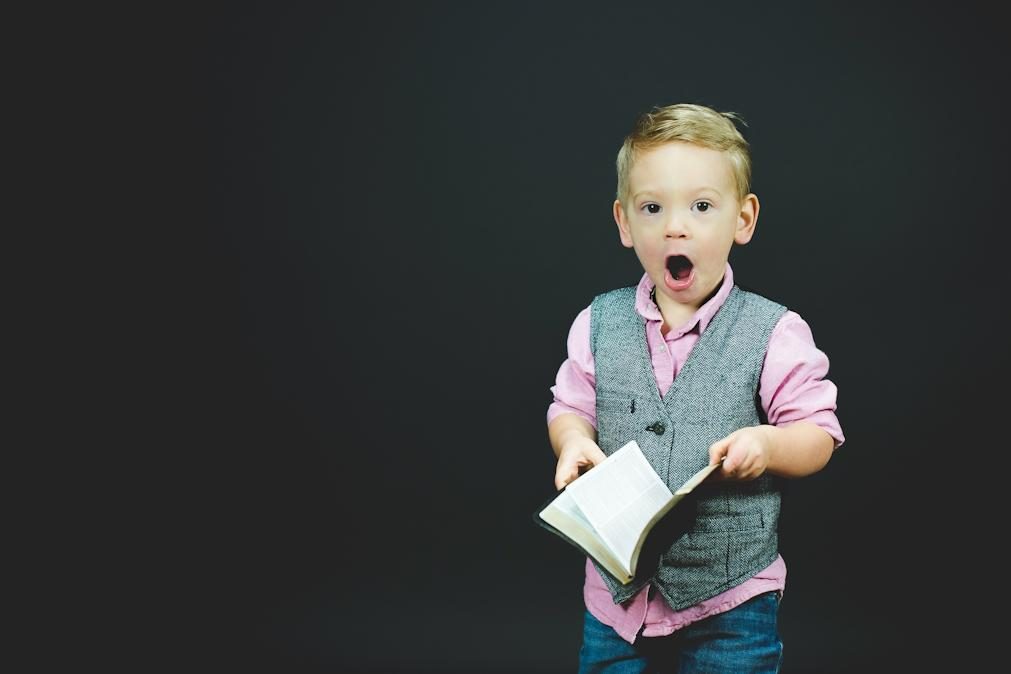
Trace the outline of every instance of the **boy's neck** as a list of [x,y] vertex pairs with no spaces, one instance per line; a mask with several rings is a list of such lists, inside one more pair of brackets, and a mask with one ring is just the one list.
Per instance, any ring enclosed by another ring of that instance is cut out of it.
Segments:
[[659,310],[663,319],[661,327],[661,334],[665,336],[674,328],[679,328],[692,319],[701,307],[718,293],[726,277],[723,277],[698,305],[679,303],[657,294],[655,286],[651,294],[651,298]]
[[663,318],[661,329],[661,334],[665,336],[673,329],[683,325],[692,318],[697,311],[697,307],[693,308],[689,305],[684,305],[673,302],[674,306],[666,309],[658,303],[658,307]]

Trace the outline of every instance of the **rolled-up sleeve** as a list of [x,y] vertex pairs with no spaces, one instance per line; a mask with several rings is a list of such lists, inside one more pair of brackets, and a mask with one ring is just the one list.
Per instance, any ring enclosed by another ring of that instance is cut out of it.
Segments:
[[810,326],[797,314],[788,310],[777,324],[770,338],[760,381],[760,401],[770,424],[780,426],[802,421],[810,422],[824,429],[835,440],[835,448],[845,441],[836,413],[837,401],[837,386],[827,378],[829,363],[827,355],[816,347]]
[[590,345],[590,306],[578,314],[570,328],[567,340],[567,358],[561,365],[556,376],[555,384],[550,389],[553,395],[553,402],[548,406],[547,417],[548,424],[562,413],[574,413],[586,419],[596,428],[595,404],[595,375],[593,357]]

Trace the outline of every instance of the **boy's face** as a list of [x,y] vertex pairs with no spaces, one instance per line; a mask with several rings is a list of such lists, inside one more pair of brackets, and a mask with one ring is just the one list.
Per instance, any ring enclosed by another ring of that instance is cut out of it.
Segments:
[[721,283],[731,247],[735,243],[744,244],[750,241],[757,219],[759,204],[754,193],[739,199],[730,160],[725,153],[680,141],[665,144],[641,154],[631,168],[628,183],[628,203],[614,202],[614,213],[623,245],[634,249],[645,271],[656,285],[656,300],[661,309],[695,310],[709,298]]

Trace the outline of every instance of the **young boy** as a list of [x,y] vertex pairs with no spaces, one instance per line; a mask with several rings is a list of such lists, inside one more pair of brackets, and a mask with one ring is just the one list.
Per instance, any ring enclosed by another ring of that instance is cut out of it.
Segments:
[[584,630],[579,672],[639,672],[659,666],[682,672],[776,672],[783,652],[776,626],[777,607],[785,585],[786,568],[777,546],[781,478],[806,476],[823,468],[844,438],[836,416],[836,386],[826,378],[829,364],[804,320],[781,305],[736,287],[728,259],[732,244],[747,244],[755,233],[760,201],[750,190],[751,161],[748,145],[734,124],[738,116],[697,105],[681,104],[657,108],[641,117],[619,151],[617,197],[612,210],[623,246],[633,248],[645,272],[637,286],[603,293],[576,317],[568,336],[568,357],[559,370],[548,415],[549,439],[558,458],[554,485],[560,489],[630,440],[636,440],[655,469],[673,490],[704,465],[723,461],[710,488],[699,490],[693,525],[670,545],[650,574],[623,586],[589,558],[586,563]]

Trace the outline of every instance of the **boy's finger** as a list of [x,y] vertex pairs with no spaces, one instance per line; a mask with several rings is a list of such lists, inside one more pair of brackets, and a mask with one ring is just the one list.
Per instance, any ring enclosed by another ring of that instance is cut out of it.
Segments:
[[556,489],[560,490],[575,478],[578,473],[578,469],[567,465],[565,466],[559,466],[556,471],[555,482]]
[[729,475],[734,474],[740,467],[741,463],[740,456],[731,456],[731,451],[730,442],[727,442],[727,446],[725,450],[725,453],[722,464],[722,473]]
[[[710,465],[719,463],[721,459],[726,454],[729,443],[728,439],[722,439],[712,444],[709,449],[709,461]],[[724,470],[726,467],[724,464]]]
[[728,474],[733,474],[741,467],[741,463],[739,459],[732,458],[728,452],[725,459],[723,461],[723,465],[722,470]]

